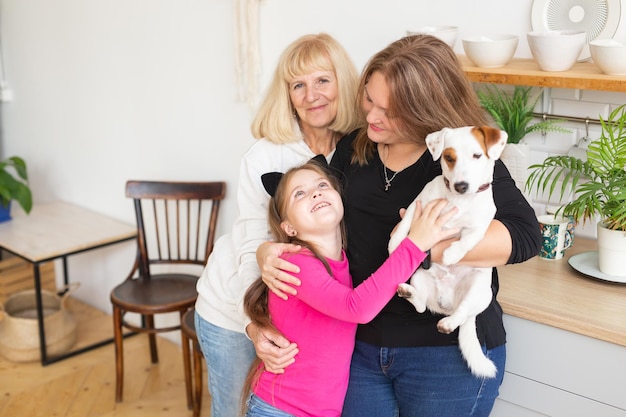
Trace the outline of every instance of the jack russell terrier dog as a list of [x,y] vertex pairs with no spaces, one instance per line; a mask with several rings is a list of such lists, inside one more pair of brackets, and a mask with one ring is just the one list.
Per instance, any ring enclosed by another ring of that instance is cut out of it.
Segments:
[[472,373],[480,377],[495,377],[497,370],[493,362],[484,355],[477,336],[476,327],[476,316],[486,309],[492,300],[491,280],[493,268],[478,268],[457,264],[483,237],[496,212],[491,185],[495,161],[500,157],[507,140],[506,132],[490,127],[467,127],[453,129],[445,128],[426,137],[426,145],[434,160],[441,158],[442,174],[428,183],[407,210],[405,215],[390,239],[388,248],[391,253],[408,233],[417,200],[424,206],[433,199],[446,198],[450,207],[457,206],[458,212],[445,226],[460,229],[460,238],[444,251],[442,264],[423,265],[411,276],[410,284],[399,284],[398,295],[407,299],[421,314],[427,308],[432,312],[447,315],[436,324],[439,331],[448,334],[459,328],[459,347]]

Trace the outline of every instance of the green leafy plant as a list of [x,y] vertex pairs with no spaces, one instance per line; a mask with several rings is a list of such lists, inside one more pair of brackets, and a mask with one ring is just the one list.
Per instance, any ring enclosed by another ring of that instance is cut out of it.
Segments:
[[528,133],[539,131],[569,133],[569,130],[558,125],[562,120],[543,120],[534,124],[530,124],[534,118],[533,111],[538,100],[539,96],[532,100],[532,87],[515,86],[512,96],[502,90],[492,85],[486,85],[484,89],[477,91],[478,98],[482,106],[492,117],[500,129],[504,130],[508,135],[507,143],[518,144]]
[[588,145],[586,162],[571,156],[555,156],[546,158],[542,163],[529,166],[531,172],[526,183],[526,188],[544,192],[550,197],[557,191],[561,201],[570,186],[573,193],[573,199],[560,209],[567,216],[571,216],[577,221],[581,220],[585,221],[590,220],[597,214],[608,229],[626,231],[626,105],[622,105],[611,112],[607,120],[599,117],[602,129],[600,138]]
[[0,162],[0,204],[6,208],[11,200],[17,201],[27,214],[32,210],[32,194],[28,184],[27,166],[24,160],[16,155]]

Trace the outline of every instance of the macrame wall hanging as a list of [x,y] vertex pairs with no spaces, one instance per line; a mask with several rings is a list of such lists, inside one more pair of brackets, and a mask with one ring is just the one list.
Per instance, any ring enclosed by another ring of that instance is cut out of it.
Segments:
[[235,33],[234,37],[235,47],[235,64],[236,88],[237,100],[247,102],[252,109],[256,104],[258,97],[258,81],[260,70],[260,61],[258,24],[259,20],[259,5],[262,0],[234,0],[234,25]]

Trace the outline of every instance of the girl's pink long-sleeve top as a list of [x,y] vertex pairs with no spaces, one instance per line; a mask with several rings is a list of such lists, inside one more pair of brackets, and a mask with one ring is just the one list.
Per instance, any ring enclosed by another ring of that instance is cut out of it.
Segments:
[[301,286],[297,287],[297,295],[285,300],[278,298],[270,291],[269,306],[272,321],[288,340],[297,344],[299,352],[294,363],[285,369],[285,373],[278,375],[265,371],[253,389],[254,393],[265,401],[284,411],[299,417],[340,417],[348,382],[350,362],[354,346],[357,323],[365,323],[374,318],[394,295],[399,284],[407,281],[427,255],[411,242],[407,237],[378,270],[359,286],[353,289],[347,260],[344,252],[340,261],[327,259],[332,271],[332,276],[328,273],[323,264],[306,250],[284,257],[300,267],[300,274],[295,274],[301,281]]

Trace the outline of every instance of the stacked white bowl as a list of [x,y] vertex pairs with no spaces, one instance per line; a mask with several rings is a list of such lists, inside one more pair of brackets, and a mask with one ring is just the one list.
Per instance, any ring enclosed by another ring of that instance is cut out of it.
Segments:
[[590,53],[593,61],[600,69],[603,73],[611,75],[626,75],[626,39],[621,40],[613,39],[603,39],[589,42]]
[[502,34],[491,34],[485,35],[470,36],[462,39],[463,47],[466,55],[476,66],[484,68],[496,68],[506,65],[514,55],[518,45],[518,37],[514,35]]
[[555,30],[551,31],[532,31],[527,34],[528,43],[532,54],[535,60],[542,71],[567,71],[575,64],[586,42],[586,32],[573,30]]

